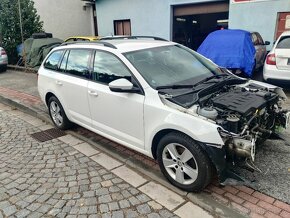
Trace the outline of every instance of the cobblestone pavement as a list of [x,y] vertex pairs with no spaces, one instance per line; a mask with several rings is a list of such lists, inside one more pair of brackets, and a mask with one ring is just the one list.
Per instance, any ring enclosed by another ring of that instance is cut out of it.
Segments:
[[[83,142],[68,136],[40,143],[29,135],[51,127],[41,121],[23,113],[0,104],[0,135],[1,139],[0,146],[0,218],[6,217],[90,217],[177,217],[176,215],[153,200],[145,194],[93,160],[77,150],[76,144]],[[95,154],[99,151],[85,150],[91,154]]]

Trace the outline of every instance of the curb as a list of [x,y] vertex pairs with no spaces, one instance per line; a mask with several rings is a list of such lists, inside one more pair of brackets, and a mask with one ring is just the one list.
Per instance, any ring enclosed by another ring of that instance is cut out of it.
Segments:
[[[175,187],[168,182],[163,176],[160,171],[152,169],[148,170],[150,168],[145,164],[131,156],[125,156],[125,154],[120,154],[101,142],[94,142],[93,140],[79,134],[70,130],[67,130],[68,133],[92,145],[96,148],[123,163],[133,169],[165,187],[174,192],[180,195],[185,199],[193,203],[202,208],[210,213],[215,217],[220,217],[229,218],[233,217],[238,218],[249,217],[245,214],[239,213],[238,211],[234,210],[215,200],[208,194],[204,192],[198,193],[199,194],[185,192]],[[47,123],[52,124],[52,123],[47,113],[30,108],[22,104],[7,98],[0,96],[0,102],[15,108],[30,115],[38,118],[43,121]]]
[[8,65],[7,68],[11,70],[13,70],[25,72],[30,73],[35,73],[35,75],[38,71],[38,69],[30,68],[14,65]]

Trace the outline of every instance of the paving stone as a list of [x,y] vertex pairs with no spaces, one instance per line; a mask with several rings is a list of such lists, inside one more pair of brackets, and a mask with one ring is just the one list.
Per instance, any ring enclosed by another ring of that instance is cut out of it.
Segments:
[[31,212],[30,211],[26,209],[23,209],[19,211],[14,215],[18,218],[23,218],[28,216]]
[[151,211],[150,207],[146,204],[141,205],[137,206],[137,209],[140,214],[149,214]]
[[9,217],[10,216],[16,212],[17,212],[17,208],[13,205],[12,206],[6,207],[2,209],[4,214],[4,215]]
[[156,201],[170,210],[174,209],[185,201],[184,199],[175,193],[168,189],[156,183],[152,182],[150,182],[139,188],[139,190],[146,194],[154,200],[156,200]]
[[100,212],[103,213],[107,213],[109,210],[109,208],[107,204],[100,204]]
[[201,217],[206,218],[213,218],[213,216],[211,215],[206,211],[190,202],[187,203],[181,207],[177,209],[174,213],[179,216],[181,217],[188,218],[197,218]]
[[119,201],[119,204],[121,208],[126,208],[130,207],[130,204],[128,200],[123,200]]
[[119,208],[118,203],[116,202],[111,202],[107,205],[109,205],[109,210],[112,211],[120,209]]
[[91,157],[91,159],[107,169],[110,170],[114,168],[118,167],[122,165],[122,163],[118,161],[103,153],[101,153],[97,155]]
[[150,218],[160,218],[160,215],[157,213],[151,213],[150,215],[149,213],[147,217]]
[[123,211],[119,210],[120,211],[113,211],[112,214],[112,218],[123,218],[124,216],[124,215]]
[[98,202],[101,203],[107,203],[111,201],[112,201],[112,199],[110,195],[102,195],[104,196],[100,196],[98,199]]
[[148,181],[143,177],[132,170],[125,166],[121,166],[121,167],[114,169],[112,172],[127,182],[135,187],[138,187]]
[[82,153],[87,156],[91,156],[95,155],[99,153],[99,151],[91,146],[90,144],[86,143],[83,143],[76,145],[73,147]]

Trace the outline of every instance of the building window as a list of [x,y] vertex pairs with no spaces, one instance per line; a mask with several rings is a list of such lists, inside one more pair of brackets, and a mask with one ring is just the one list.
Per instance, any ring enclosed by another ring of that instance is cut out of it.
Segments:
[[129,19],[127,20],[115,20],[114,23],[114,34],[117,35],[131,35],[131,23]]

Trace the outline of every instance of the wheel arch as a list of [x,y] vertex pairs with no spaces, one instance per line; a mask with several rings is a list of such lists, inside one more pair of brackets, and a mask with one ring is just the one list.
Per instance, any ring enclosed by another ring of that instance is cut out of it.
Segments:
[[56,95],[51,92],[47,92],[49,93],[46,93],[45,98],[45,102],[48,107],[48,102],[51,97],[53,96],[57,98],[58,97],[54,96]]
[[196,140],[191,137],[191,136],[183,132],[172,128],[167,128],[169,129],[163,129],[157,132],[154,136],[152,141],[151,150],[152,155],[156,161],[157,157],[157,147],[160,140],[166,135],[172,132],[178,132],[183,134],[186,135],[194,140]]

